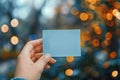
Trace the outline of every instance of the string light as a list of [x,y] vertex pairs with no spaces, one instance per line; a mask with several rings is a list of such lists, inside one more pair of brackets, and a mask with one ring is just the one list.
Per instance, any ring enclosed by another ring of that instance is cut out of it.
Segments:
[[80,14],[80,19],[83,21],[87,21],[88,19],[88,14],[84,12]]
[[69,56],[67,57],[66,58],[67,62],[71,62],[70,63],[74,61],[74,56]]
[[118,76],[118,72],[119,71],[115,70],[113,71],[112,72],[112,77],[117,77]]
[[3,26],[2,24],[1,31],[4,33],[8,32],[9,28],[8,25],[4,24]]
[[65,72],[66,75],[68,76],[72,76],[73,74],[73,70],[71,69],[67,69]]
[[11,22],[11,26],[13,27],[17,27],[19,25],[19,21],[16,19],[12,19]]
[[18,37],[16,36],[12,36],[10,40],[13,45],[17,45],[19,41]]

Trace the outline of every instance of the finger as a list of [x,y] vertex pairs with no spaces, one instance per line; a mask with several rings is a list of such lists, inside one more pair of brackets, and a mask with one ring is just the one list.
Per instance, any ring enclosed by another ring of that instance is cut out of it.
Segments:
[[55,62],[57,61],[53,58],[50,58],[52,59],[48,62],[51,64],[57,63]]
[[30,54],[30,53],[34,48],[35,47],[42,44],[42,39],[38,39],[38,40],[29,41],[24,47],[22,51],[22,54]]
[[42,52],[42,45],[40,45],[34,48],[34,49],[36,53],[38,53]]
[[43,71],[44,68],[48,63],[51,59],[51,58],[50,54],[48,54],[41,56],[36,62],[36,66],[38,66],[40,71]]
[[44,69],[50,69],[51,67],[51,66],[47,64]]
[[33,57],[32,55],[32,58],[31,58],[34,63],[36,61],[44,54],[40,53],[36,53],[36,55],[35,53]]

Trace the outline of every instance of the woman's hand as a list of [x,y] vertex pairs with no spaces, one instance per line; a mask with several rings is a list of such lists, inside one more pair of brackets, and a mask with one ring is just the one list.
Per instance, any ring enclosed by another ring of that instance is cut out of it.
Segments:
[[15,77],[27,78],[25,79],[30,80],[39,80],[44,69],[45,67],[45,69],[49,69],[50,67],[51,66],[47,63],[51,63],[52,64],[56,62],[56,60],[51,57],[50,54],[43,55],[41,52],[42,52],[42,39],[38,39],[38,40],[29,41],[24,47],[23,49],[18,56],[16,64],[15,75]]

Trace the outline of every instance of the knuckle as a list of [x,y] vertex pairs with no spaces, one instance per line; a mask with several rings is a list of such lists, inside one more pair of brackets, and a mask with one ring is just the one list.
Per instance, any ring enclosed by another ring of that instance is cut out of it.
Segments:
[[33,41],[28,41],[27,44],[31,44],[32,42]]

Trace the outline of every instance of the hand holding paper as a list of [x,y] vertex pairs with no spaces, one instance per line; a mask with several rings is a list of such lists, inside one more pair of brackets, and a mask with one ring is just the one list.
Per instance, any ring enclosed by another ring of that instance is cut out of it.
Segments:
[[76,30],[43,30],[43,36],[42,34],[43,40],[43,53],[49,53],[53,56],[51,57],[58,57],[73,56],[81,56],[81,52],[80,41],[80,30],[78,29],[74,29]]

